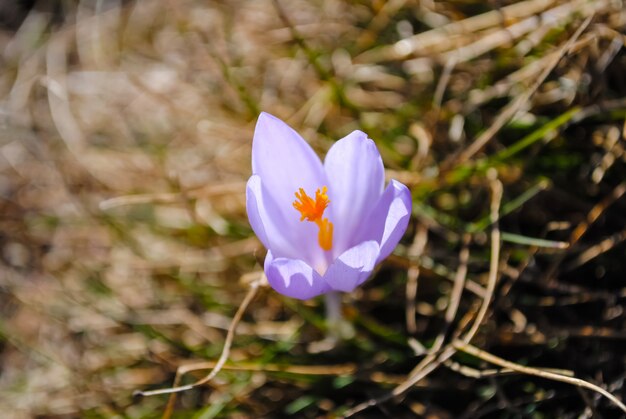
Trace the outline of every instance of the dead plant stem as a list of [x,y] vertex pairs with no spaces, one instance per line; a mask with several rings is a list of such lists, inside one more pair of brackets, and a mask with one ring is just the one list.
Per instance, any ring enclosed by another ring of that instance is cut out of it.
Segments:
[[525,366],[511,362],[484,351],[466,342],[456,339],[453,343],[453,347],[458,350],[493,364],[510,370],[551,380],[562,382],[591,390],[600,394],[607,398],[623,411],[626,412],[626,405],[606,390],[596,385],[581,379],[531,367]]

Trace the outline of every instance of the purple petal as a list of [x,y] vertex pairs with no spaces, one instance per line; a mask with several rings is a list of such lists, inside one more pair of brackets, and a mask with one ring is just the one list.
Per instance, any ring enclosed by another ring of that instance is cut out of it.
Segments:
[[361,237],[364,240],[376,240],[380,245],[380,252],[377,263],[386,258],[394,250],[407,228],[411,213],[412,202],[410,192],[406,186],[392,179],[390,183],[367,220],[363,225],[366,226]]
[[324,167],[330,183],[329,188],[330,208],[332,212],[335,231],[334,244],[335,256],[358,243],[357,238],[357,231],[361,228],[363,220],[367,217],[383,192],[384,184],[384,169],[381,157],[375,144],[366,134],[360,131],[355,131],[333,144],[324,161]]
[[261,180],[257,175],[253,175],[249,179],[246,186],[246,208],[250,224],[256,235],[266,248],[270,248],[270,244],[264,224],[263,219],[266,218],[265,214],[261,215],[262,208],[264,207],[262,204],[262,191]]
[[258,175],[252,175],[247,183],[246,192],[246,208],[251,226],[257,236],[266,248],[272,249],[283,257],[294,257],[302,250],[292,244],[292,242],[299,243],[290,234],[291,230],[280,227],[286,223],[283,221],[281,212],[275,209],[275,204],[265,192],[261,179]]
[[[298,250],[298,257],[315,267],[326,262],[323,250],[319,247],[317,239],[318,229],[313,223],[300,221],[300,213],[291,205],[295,199],[295,192],[302,187],[310,196],[314,196],[316,189],[329,184],[320,160],[311,148],[300,135],[278,118],[266,113],[260,114],[255,130],[252,148],[252,166],[253,174],[258,175],[262,181],[263,196],[262,203],[266,205],[265,212],[279,231],[283,231],[282,236],[289,240],[291,247]],[[290,257],[293,252],[285,252],[285,248],[273,249],[275,257]],[[272,246],[272,234],[265,227],[270,247]]]
[[376,263],[379,252],[379,244],[375,241],[366,241],[349,249],[342,254],[333,262],[324,275],[324,279],[331,288],[338,291],[350,292],[368,278],[372,271]]
[[271,251],[268,251],[264,265],[264,269],[269,283],[273,289],[280,293],[289,297],[305,300],[328,292],[330,289],[323,279],[313,268],[303,261],[296,259],[278,258],[274,259]]

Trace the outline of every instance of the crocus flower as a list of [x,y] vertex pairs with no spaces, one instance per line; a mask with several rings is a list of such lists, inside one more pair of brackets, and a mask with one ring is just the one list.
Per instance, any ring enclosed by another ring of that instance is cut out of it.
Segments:
[[255,129],[252,148],[252,175],[247,183],[246,203],[249,220],[255,233],[268,250],[263,269],[270,285],[281,294],[300,299],[306,299],[335,291],[349,292],[366,280],[378,262],[387,257],[397,245],[407,227],[411,211],[411,196],[406,186],[392,179],[385,189],[384,169],[381,157],[373,141],[360,131],[355,131],[335,143],[330,149],[323,163],[301,136],[281,120],[267,113],[261,113]]

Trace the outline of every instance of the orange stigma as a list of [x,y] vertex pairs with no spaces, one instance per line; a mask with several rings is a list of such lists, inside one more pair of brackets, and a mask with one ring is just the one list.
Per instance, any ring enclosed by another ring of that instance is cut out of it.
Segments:
[[327,193],[327,187],[323,186],[321,189],[317,188],[314,199],[308,196],[302,187],[295,193],[296,199],[293,203],[294,208],[300,212],[301,216],[300,221],[306,220],[310,222],[315,222],[319,229],[318,238],[319,245],[322,249],[327,251],[332,248],[333,225],[327,218],[323,218],[323,214],[325,210],[330,202]]

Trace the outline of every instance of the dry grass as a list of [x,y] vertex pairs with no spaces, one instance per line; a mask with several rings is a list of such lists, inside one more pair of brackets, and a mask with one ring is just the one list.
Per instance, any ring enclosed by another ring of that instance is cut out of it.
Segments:
[[[625,10],[621,1],[430,2],[394,1],[101,1],[64,2],[57,14],[32,11],[16,31],[1,31],[0,114],[0,409],[11,418],[50,417],[160,417],[167,403],[166,395],[132,400],[133,391],[171,386],[178,366],[200,361],[211,369],[222,351],[230,322],[259,272],[263,251],[247,223],[244,204],[245,182],[250,173],[250,146],[255,119],[261,109],[285,119],[322,153],[337,139],[358,127],[377,141],[390,176],[412,187],[416,215],[402,244],[367,285],[348,298],[345,315],[355,324],[356,336],[330,353],[314,354],[308,348],[324,334],[322,301],[297,302],[262,289],[247,309],[233,338],[228,364],[207,386],[180,394],[173,417],[330,417],[353,413],[358,417],[617,417],[618,407],[597,393],[525,375],[531,365],[554,374],[570,373],[623,399],[625,328],[626,153]],[[488,361],[518,372],[482,373]]]

